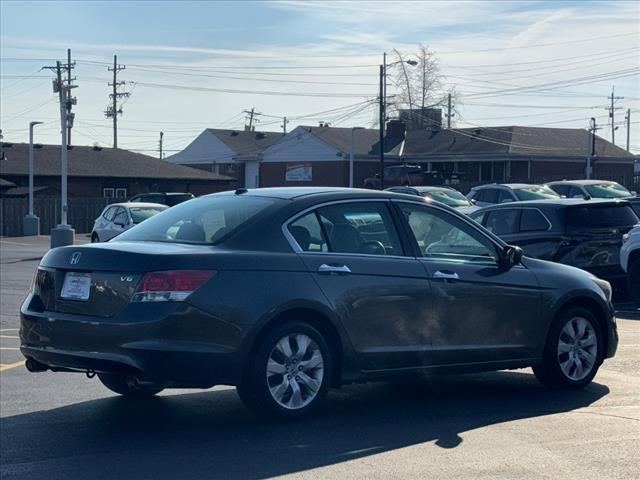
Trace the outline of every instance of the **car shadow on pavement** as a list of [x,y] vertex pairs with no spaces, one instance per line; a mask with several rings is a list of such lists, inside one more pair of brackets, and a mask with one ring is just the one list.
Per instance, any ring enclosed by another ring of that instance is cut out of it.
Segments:
[[44,478],[223,478],[254,479],[299,472],[432,441],[441,448],[465,448],[464,433],[495,424],[566,412],[590,405],[609,393],[607,386],[593,383],[581,391],[554,392],[545,390],[528,371],[503,371],[483,374],[350,386],[331,392],[323,410],[308,418],[286,422],[262,419],[245,410],[233,389],[161,396],[141,402],[133,402],[116,396],[43,411],[2,418],[1,438],[2,454],[0,469],[1,477]]

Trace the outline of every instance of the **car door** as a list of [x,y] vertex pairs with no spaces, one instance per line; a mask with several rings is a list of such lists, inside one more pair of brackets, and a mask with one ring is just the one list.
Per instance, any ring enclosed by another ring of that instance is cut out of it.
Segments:
[[101,241],[108,239],[110,225],[114,214],[115,214],[116,207],[110,206],[105,209],[101,216],[97,218],[94,224],[94,231],[98,236]]
[[388,201],[367,201],[363,202],[340,202],[323,206],[296,219],[288,224],[288,231],[298,246],[297,251],[342,322],[358,357],[362,370],[378,370],[419,367],[430,363],[431,339],[428,322],[431,315],[432,301],[430,287],[421,265],[415,257],[404,254],[406,248],[396,228]]
[[113,238],[121,233],[125,230],[128,223],[128,215],[126,209],[122,207],[116,207],[115,213],[112,220],[109,225],[107,234],[105,240],[109,240]]
[[532,357],[541,341],[540,308],[540,288],[534,275],[521,264],[506,268],[501,261],[501,247],[471,223],[441,208],[394,201],[400,210],[405,227],[411,234],[415,249],[431,283],[433,302],[433,311],[428,330],[432,336],[433,352],[432,358],[439,364],[458,364],[514,360]]

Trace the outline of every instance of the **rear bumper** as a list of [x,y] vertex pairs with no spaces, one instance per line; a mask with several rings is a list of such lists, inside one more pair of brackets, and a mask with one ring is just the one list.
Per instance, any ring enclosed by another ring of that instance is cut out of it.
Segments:
[[135,375],[167,386],[207,388],[217,384],[235,385],[241,380],[244,355],[240,348],[244,331],[238,327],[199,310],[185,303],[167,303],[160,305],[132,304],[116,317],[108,319],[50,312],[36,312],[29,310],[29,296],[21,307],[21,351],[25,357],[45,365],[52,370],[76,370]]

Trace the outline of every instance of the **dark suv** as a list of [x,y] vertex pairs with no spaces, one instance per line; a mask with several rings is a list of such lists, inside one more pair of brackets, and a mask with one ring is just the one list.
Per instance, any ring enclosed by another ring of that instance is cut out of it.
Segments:
[[520,246],[528,256],[549,260],[574,266],[588,271],[597,276],[611,281],[626,277],[620,265],[619,258],[623,235],[640,221],[626,200],[607,200],[559,199],[557,200],[531,201],[497,205],[484,208],[470,215],[475,220],[508,243]]
[[138,194],[130,198],[128,202],[144,202],[162,204],[170,207],[191,199],[196,197],[191,193],[169,192],[154,192],[152,193],[146,193]]

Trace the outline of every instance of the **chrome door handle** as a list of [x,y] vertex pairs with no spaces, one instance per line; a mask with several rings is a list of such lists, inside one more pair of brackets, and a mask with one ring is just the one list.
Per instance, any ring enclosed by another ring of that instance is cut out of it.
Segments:
[[433,275],[434,280],[435,279],[454,280],[459,280],[459,276],[458,274],[454,272],[444,271],[435,271]]
[[347,274],[352,273],[348,266],[344,265],[338,266],[334,265],[322,264],[318,267],[318,273],[329,273]]

